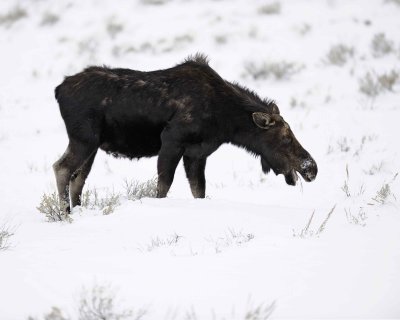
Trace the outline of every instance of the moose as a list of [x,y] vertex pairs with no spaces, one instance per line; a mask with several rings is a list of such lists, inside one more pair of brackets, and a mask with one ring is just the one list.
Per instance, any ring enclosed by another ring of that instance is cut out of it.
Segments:
[[166,197],[174,178],[176,168],[181,158],[192,193],[195,198],[204,198],[206,189],[205,170],[207,157],[225,143],[229,143],[245,149],[252,154],[260,157],[263,172],[267,173],[272,169],[276,175],[283,174],[288,185],[295,185],[298,178],[297,172],[308,182],[314,180],[317,174],[317,164],[307,151],[302,147],[281,115],[278,107],[273,100],[261,99],[256,93],[237,83],[224,80],[219,74],[210,67],[206,56],[201,54],[187,57],[182,63],[168,69],[145,72],[128,69],[91,66],[72,76],[67,76],[55,90],[55,94],[69,139],[69,143],[65,152],[53,165],[61,204],[66,212],[80,204],[82,190],[99,148],[116,157],[136,158],[158,156],[157,165],[158,176],[157,187],[157,198]]

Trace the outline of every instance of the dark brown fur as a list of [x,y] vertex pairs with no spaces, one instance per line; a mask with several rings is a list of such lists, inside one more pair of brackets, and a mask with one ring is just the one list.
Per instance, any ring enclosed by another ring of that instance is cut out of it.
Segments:
[[313,180],[317,173],[316,163],[298,142],[287,124],[279,114],[279,109],[273,101],[259,98],[257,94],[235,83],[231,83],[221,78],[208,64],[206,57],[202,55],[197,55],[170,69],[147,72],[124,69],[112,69],[105,67],[89,67],[82,72],[65,78],[64,82],[56,88],[55,93],[69,138],[69,144],[65,153],[54,165],[59,195],[68,210],[70,203],[69,196],[71,192],[72,206],[80,205],[80,197],[84,183],[99,148],[115,156],[124,156],[130,158],[150,157],[158,155],[158,197],[165,197],[172,183],[177,163],[182,158],[193,195],[200,198],[205,197],[205,178],[204,173],[207,157],[223,143],[230,143],[244,148],[252,153],[261,157],[263,171],[267,172],[272,168],[276,174],[283,173],[288,184],[295,184],[298,172],[308,181]]

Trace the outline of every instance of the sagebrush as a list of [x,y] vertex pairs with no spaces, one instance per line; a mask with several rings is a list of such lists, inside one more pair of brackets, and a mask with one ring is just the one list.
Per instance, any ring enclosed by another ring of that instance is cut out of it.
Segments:
[[72,218],[70,216],[67,212],[66,208],[66,204],[62,205],[58,196],[57,192],[53,192],[49,194],[44,193],[41,201],[37,209],[40,212],[44,214],[49,222],[72,222]]
[[88,189],[82,193],[81,198],[81,206],[88,209],[97,209],[102,211],[104,215],[112,214],[116,208],[120,205],[120,194],[113,191],[107,190],[105,196],[100,196],[96,188]]
[[267,79],[272,77],[278,80],[290,79],[294,75],[302,70],[304,66],[293,62],[282,61],[278,62],[265,62],[257,64],[258,63],[250,62],[245,64],[245,76],[250,75],[254,80],[258,80]]
[[139,200],[143,198],[153,198],[157,197],[157,179],[155,178],[144,182],[140,182],[135,180],[130,181],[126,180],[124,182],[124,186],[126,193],[127,198],[130,200]]
[[359,88],[360,92],[369,97],[374,98],[381,94],[389,91],[390,92],[394,91],[394,87],[398,83],[400,79],[399,72],[393,69],[388,72],[378,74],[375,72],[367,72],[363,77],[359,79]]
[[375,34],[371,42],[371,47],[372,53],[374,57],[382,57],[394,51],[394,42],[391,40],[387,39],[385,34],[383,33],[377,33],[379,34]]
[[120,304],[114,292],[109,286],[96,285],[89,289],[84,288],[82,289],[80,299],[76,308],[75,317],[71,317],[67,315],[58,307],[53,306],[51,311],[39,318],[30,316],[27,320],[75,320],[73,319],[82,320],[122,320],[126,319],[131,320],[141,320],[146,313],[146,309],[139,309],[136,311],[129,309],[122,308],[118,306]]
[[[49,312],[40,317],[29,316],[27,320],[125,320],[136,320],[155,319],[152,317],[146,317],[149,313],[147,308],[140,308],[136,310],[123,308],[119,305],[121,304],[113,291],[109,286],[102,286],[96,285],[89,289],[84,288],[81,292],[81,295],[77,305],[73,311],[74,316],[69,315],[58,306],[53,306]],[[205,319],[216,320],[268,320],[277,306],[275,301],[269,304],[263,303],[255,304],[249,299],[243,312],[237,313],[234,307],[228,318],[224,317],[216,317],[214,310],[210,313],[210,317],[202,318],[197,315],[194,306],[182,313],[176,311],[172,318],[169,313],[162,319],[169,320],[201,320]]]
[[280,14],[281,12],[281,6],[280,2],[272,2],[274,3],[266,4],[258,8],[258,13],[262,14],[271,15]]
[[10,239],[14,234],[14,230],[10,225],[6,223],[2,223],[0,226],[0,251],[9,249],[11,246]]
[[0,17],[0,26],[3,25],[6,27],[10,27],[16,22],[24,18],[28,15],[26,10],[18,6],[15,7],[5,14],[1,14]]
[[354,48],[343,44],[339,44],[331,47],[328,53],[325,61],[330,64],[339,66],[343,66],[349,59],[353,57],[354,53]]

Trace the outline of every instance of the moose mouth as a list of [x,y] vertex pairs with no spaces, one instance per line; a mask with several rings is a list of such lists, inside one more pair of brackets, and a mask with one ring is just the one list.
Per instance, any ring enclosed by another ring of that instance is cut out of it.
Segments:
[[268,173],[270,171],[271,167],[272,169],[276,175],[283,174],[285,178],[286,183],[289,185],[295,186],[296,185],[299,178],[298,173],[300,174],[303,179],[307,182],[310,182],[314,180],[316,176],[316,173],[311,172],[311,170],[305,170],[297,171],[297,170],[293,168],[286,172],[283,172],[279,169],[274,169],[268,162],[268,161],[263,158],[261,158],[262,169],[264,173]]
[[[289,172],[284,174],[285,180],[288,185],[290,185],[295,186],[299,178],[298,177],[297,172],[295,169],[291,169]],[[316,176],[309,172],[299,172],[302,177],[306,182],[310,182],[314,180]]]
[[297,172],[293,169],[291,169],[288,173],[284,174],[285,180],[288,185],[290,185],[295,186],[297,182],[298,178]]

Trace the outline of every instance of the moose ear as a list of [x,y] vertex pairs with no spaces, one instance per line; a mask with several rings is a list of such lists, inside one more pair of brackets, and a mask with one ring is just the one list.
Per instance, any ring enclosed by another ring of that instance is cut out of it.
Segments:
[[274,125],[275,123],[275,122],[271,117],[269,114],[261,112],[254,112],[252,115],[254,123],[259,127],[263,129],[267,129]]

